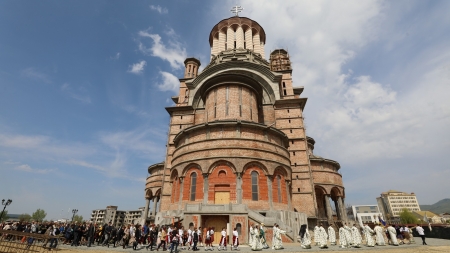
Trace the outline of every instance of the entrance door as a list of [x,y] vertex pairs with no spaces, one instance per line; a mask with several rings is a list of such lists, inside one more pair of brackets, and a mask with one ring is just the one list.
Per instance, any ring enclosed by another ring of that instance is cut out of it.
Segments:
[[228,216],[224,216],[220,215],[221,216],[209,216],[206,218],[205,227],[213,227],[215,228],[214,239],[214,244],[219,244],[221,239],[221,234],[222,228],[226,228],[228,221]]
[[215,204],[229,204],[230,202],[230,192],[228,191],[216,191],[215,194]]

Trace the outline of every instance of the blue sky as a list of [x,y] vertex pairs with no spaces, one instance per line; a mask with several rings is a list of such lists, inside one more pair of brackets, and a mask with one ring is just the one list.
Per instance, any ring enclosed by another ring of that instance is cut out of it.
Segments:
[[[0,198],[13,198],[13,204],[8,207],[9,213],[31,213],[38,208],[46,209],[49,219],[67,218],[69,209],[76,208],[86,219],[92,210],[115,204],[124,211],[144,206],[144,188],[148,165],[163,161],[169,117],[164,107],[172,105],[170,97],[176,94],[177,78],[182,76],[184,58],[193,56],[200,59],[203,67],[207,65],[210,52],[208,40],[209,32],[216,23],[231,16],[230,10],[236,1],[1,1],[0,9]],[[305,111],[307,134],[316,139],[315,153],[340,162],[347,195],[346,204],[372,204],[382,191],[393,189],[416,193],[421,204],[430,204],[449,196],[447,182],[450,177],[450,168],[446,161],[450,148],[450,99],[450,22],[448,1],[246,1],[238,2],[245,8],[241,15],[256,20],[265,30],[267,35],[266,56],[275,48],[288,48],[293,64],[294,86],[305,86],[304,96],[309,97]]]

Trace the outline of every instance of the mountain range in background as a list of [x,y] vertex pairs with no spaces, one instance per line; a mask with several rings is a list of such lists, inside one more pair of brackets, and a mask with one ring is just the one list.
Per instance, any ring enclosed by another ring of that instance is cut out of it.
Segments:
[[420,209],[423,211],[430,211],[436,214],[445,213],[450,213],[450,198],[445,198],[447,199],[443,199],[434,204],[430,205],[420,205]]

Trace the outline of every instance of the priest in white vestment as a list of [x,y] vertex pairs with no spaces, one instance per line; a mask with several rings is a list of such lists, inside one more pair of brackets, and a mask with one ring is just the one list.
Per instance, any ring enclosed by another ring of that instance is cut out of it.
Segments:
[[366,224],[365,224],[363,229],[366,240],[366,245],[369,247],[373,247],[375,246],[375,242],[372,236],[374,233],[374,231]]
[[352,235],[352,230],[348,225],[347,227],[347,223],[344,223],[344,224],[345,237],[347,242],[348,247],[352,247],[354,243],[354,241]]
[[345,228],[342,225],[339,229],[339,244],[341,248],[347,248],[351,246],[348,244],[347,237],[346,233],[347,233]]
[[321,223],[318,229],[318,239],[319,247],[322,248],[328,248],[327,242],[328,238],[328,236],[325,229],[323,228],[323,224]]
[[353,246],[357,248],[360,248],[362,243],[362,239],[361,234],[355,223],[352,228],[352,234],[353,242]]
[[252,239],[251,241],[252,243],[248,246],[250,246],[252,251],[261,251],[262,249],[262,245],[260,241],[260,235],[259,237],[260,232],[259,227],[253,225],[251,229],[250,230],[250,235]]
[[384,230],[381,226],[377,225],[376,225],[374,229],[375,234],[376,232],[376,238],[375,236],[376,241],[376,245],[381,246],[385,246],[386,244],[384,238]]
[[284,234],[287,232],[285,231],[280,229],[279,226],[280,225],[276,225],[277,230],[276,228],[275,240],[273,244],[274,244],[274,249],[277,250],[284,249],[282,242],[282,234]]
[[318,225],[317,224],[314,229],[314,242],[317,247],[319,243],[318,241],[319,235],[318,233],[319,229]]
[[328,228],[328,235],[330,243],[330,245],[336,245],[336,236],[335,231],[332,225],[331,224]]
[[395,246],[399,246],[399,244],[397,240],[397,236],[396,229],[390,225],[389,225],[387,229],[388,233],[389,233],[390,239],[393,245]]

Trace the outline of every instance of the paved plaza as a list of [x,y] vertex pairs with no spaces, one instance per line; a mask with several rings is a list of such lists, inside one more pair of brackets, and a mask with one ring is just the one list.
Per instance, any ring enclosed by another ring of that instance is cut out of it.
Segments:
[[[408,253],[415,252],[419,253],[434,252],[450,252],[450,240],[441,239],[427,238],[426,240],[428,244],[427,246],[423,246],[421,244],[415,244],[395,246],[366,247],[358,248],[342,249],[337,246],[331,246],[327,249],[321,249],[317,246],[313,246],[312,249],[302,249],[299,243],[285,243],[284,245],[285,249],[281,250],[264,250],[261,252],[325,252],[329,251],[350,252],[368,251],[373,252],[382,252],[387,253],[391,252],[400,253]],[[61,245],[59,248],[61,253],[68,252],[81,252],[88,251],[93,253],[114,252],[133,252],[133,248],[123,249],[121,247],[113,248],[109,248],[98,246],[88,248],[84,246],[76,247],[76,248],[65,245]],[[252,252],[250,248],[246,245],[242,245],[240,248],[240,252]],[[152,252],[144,248],[136,250],[136,252]],[[199,252],[212,252],[210,251],[205,251],[203,247],[199,247]],[[194,251],[181,250],[179,252],[192,252]],[[236,252],[235,250],[231,251],[229,246],[227,252]],[[218,252],[217,246],[213,252]],[[420,238],[416,237],[416,241],[419,242]]]

